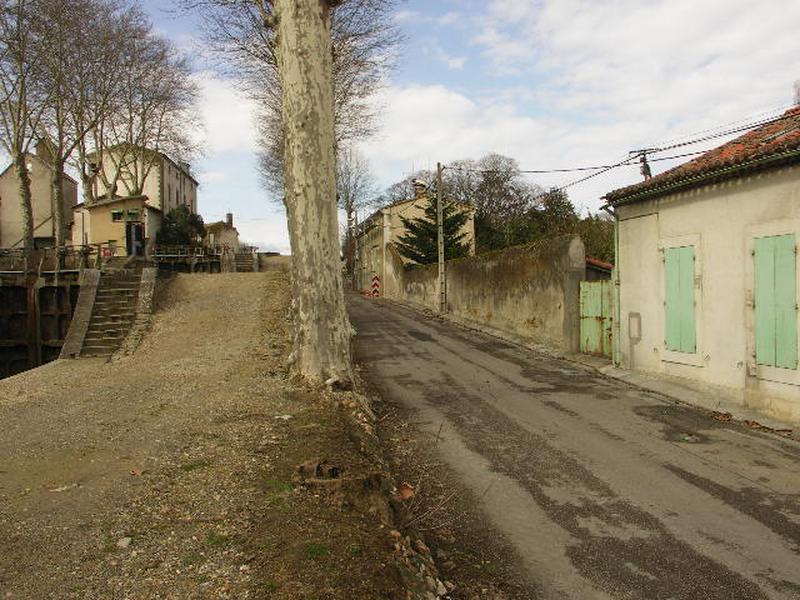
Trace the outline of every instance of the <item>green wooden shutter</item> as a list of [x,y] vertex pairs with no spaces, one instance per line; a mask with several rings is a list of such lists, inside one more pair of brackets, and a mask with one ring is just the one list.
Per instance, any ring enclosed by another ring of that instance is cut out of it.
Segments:
[[694,246],[665,249],[666,306],[666,322],[665,343],[668,350],[693,354],[696,350],[696,327],[694,282],[695,274],[695,261]]
[[796,369],[798,365],[797,326],[797,297],[795,237],[792,233],[787,235],[758,238],[754,239],[755,263],[755,312],[756,358],[757,364],[782,368]]

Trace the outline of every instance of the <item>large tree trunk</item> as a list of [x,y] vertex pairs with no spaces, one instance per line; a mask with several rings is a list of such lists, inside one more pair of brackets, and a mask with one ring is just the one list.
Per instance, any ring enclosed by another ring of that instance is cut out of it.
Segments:
[[64,192],[63,188],[64,172],[64,162],[57,159],[53,161],[53,169],[51,175],[51,196],[54,234],[55,240],[55,246],[59,248],[64,246],[65,239],[64,216]]
[[19,184],[19,188],[23,225],[23,242],[25,250],[29,255],[34,249],[34,228],[32,208],[31,180],[26,161],[26,156],[24,152],[19,152],[14,158],[14,164]]
[[274,4],[277,22],[278,64],[282,85],[282,105],[285,136],[284,147],[284,165],[285,199],[292,252],[292,275],[294,342],[291,360],[295,369],[309,381],[348,384],[352,381],[350,342],[352,331],[345,309],[339,247],[335,183],[334,120],[329,0],[276,0]]

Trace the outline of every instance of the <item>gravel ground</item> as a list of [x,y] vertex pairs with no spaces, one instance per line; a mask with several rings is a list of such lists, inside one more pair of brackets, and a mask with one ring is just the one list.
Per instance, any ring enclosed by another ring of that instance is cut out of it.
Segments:
[[390,533],[380,512],[296,483],[295,465],[307,460],[329,459],[350,474],[368,473],[371,466],[347,431],[346,420],[329,396],[293,384],[285,372],[288,291],[285,272],[252,274],[178,275],[164,290],[150,329],[136,353],[113,364],[99,359],[63,360],[0,382],[0,598],[60,599],[319,598],[392,598],[402,594],[392,561]]

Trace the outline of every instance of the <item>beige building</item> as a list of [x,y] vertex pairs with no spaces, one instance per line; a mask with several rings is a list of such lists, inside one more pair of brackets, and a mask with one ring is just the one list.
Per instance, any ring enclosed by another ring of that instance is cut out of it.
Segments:
[[[32,209],[34,236],[37,246],[44,247],[52,246],[55,241],[52,210],[51,177],[53,170],[52,163],[45,144],[39,142],[34,153],[27,154],[27,163],[31,181]],[[0,248],[20,248],[24,243],[24,223],[22,215],[19,179],[12,163],[0,175]],[[67,240],[71,236],[70,229],[72,225],[73,208],[77,202],[77,182],[65,173],[63,182],[64,200],[63,214],[67,233]]]
[[81,203],[77,206],[74,220],[73,241],[77,244],[111,244],[115,249],[116,254],[144,254],[152,247],[161,224],[162,216],[181,204],[187,206],[192,213],[197,213],[197,196],[198,182],[192,175],[188,164],[174,161],[163,153],[121,145],[103,152],[102,163],[97,165],[98,173],[94,182],[94,196],[98,199],[90,204]]
[[800,107],[788,111],[783,117],[746,134],[691,161],[641,183],[609,193],[606,198],[616,211],[618,219],[619,332],[616,351],[618,362],[624,367],[669,377],[780,418],[800,421],[800,390],[798,308],[797,284],[800,274],[797,250],[800,239]]
[[221,246],[229,248],[235,251],[239,250],[239,235],[238,231],[233,224],[233,213],[226,213],[226,221],[219,221],[205,225],[206,233],[205,243],[209,246]]
[[[421,182],[415,182],[414,187],[414,197],[390,205],[380,209],[371,215],[359,228],[356,246],[355,276],[358,289],[364,290],[369,289],[376,274],[384,282],[392,262],[388,247],[397,243],[406,232],[401,218],[411,219],[422,217],[429,201],[427,187]],[[469,255],[475,255],[474,208],[469,205],[456,203],[462,210],[469,213],[469,217],[462,229],[463,241],[469,244]],[[403,263],[411,262],[403,258]]]

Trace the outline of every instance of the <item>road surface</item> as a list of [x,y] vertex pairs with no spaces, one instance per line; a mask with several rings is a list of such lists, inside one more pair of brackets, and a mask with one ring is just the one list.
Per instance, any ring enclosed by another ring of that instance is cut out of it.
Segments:
[[392,304],[353,296],[349,306],[356,331],[356,353],[372,383],[385,399],[416,410],[421,423],[440,438],[438,447],[444,461],[477,496],[488,524],[514,545],[532,582],[531,597],[595,599],[616,598],[738,600],[761,598],[800,598],[800,445],[791,440],[712,419],[708,415],[600,375],[581,366],[527,351],[487,336],[429,318]]

